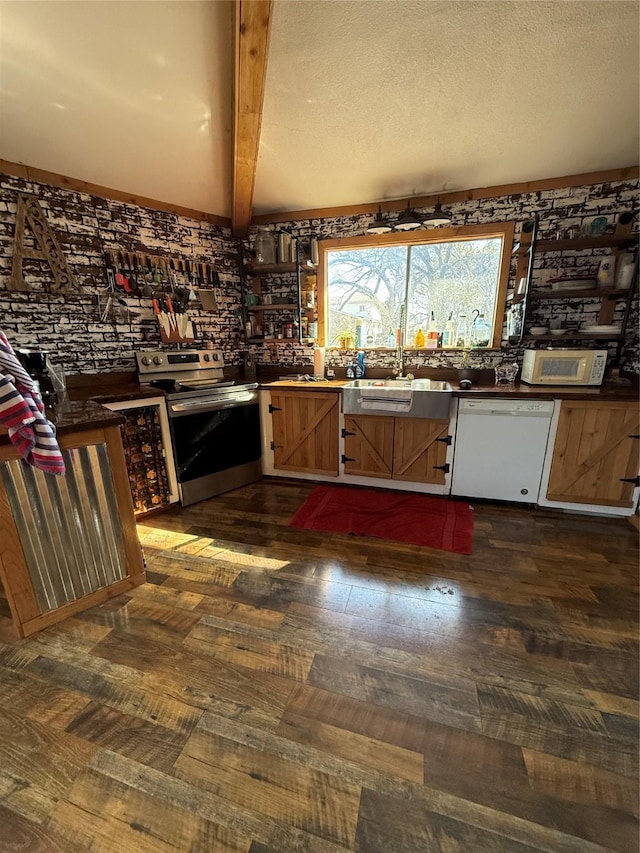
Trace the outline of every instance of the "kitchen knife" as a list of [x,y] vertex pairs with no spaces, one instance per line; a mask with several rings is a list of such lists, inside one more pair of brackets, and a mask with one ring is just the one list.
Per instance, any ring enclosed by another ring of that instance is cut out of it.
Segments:
[[172,300],[170,297],[167,297],[166,302],[167,308],[169,312],[169,320],[171,327],[176,331],[178,327],[177,322]]
[[125,292],[129,293],[131,292],[131,288],[129,284],[128,278],[125,273],[125,264],[122,252],[118,251],[117,255],[118,265],[118,270],[115,276],[116,285],[122,288]]
[[138,280],[137,261],[136,254],[133,252],[129,254],[125,252],[125,258],[127,265],[129,276],[129,281],[132,292],[139,294],[140,290]]

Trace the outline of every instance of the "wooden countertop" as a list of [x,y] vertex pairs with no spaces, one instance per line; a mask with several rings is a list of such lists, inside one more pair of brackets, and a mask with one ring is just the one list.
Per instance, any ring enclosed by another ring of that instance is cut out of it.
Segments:
[[288,390],[295,389],[300,390],[315,391],[340,390],[349,380],[344,379],[342,380],[335,379],[333,380],[304,381],[302,380],[281,380],[260,382],[260,388],[270,389],[274,388],[282,390]]
[[[453,385],[453,396],[460,398],[486,397],[491,398],[511,398],[562,399],[612,401],[638,401],[639,395],[638,390],[628,385],[605,384],[599,387],[543,386],[531,386],[524,383],[516,383],[512,386],[506,385],[477,385],[468,390],[459,389]],[[341,379],[315,381],[281,380],[260,383],[260,387],[264,389],[319,391],[333,390],[338,391],[351,380]]]

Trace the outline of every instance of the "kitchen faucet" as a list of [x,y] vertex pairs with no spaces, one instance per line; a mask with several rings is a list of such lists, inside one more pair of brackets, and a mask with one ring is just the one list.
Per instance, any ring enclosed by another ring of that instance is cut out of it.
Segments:
[[404,350],[403,345],[406,321],[406,305],[402,303],[400,311],[400,319],[399,332],[396,347],[396,366],[393,370],[393,374],[395,378],[403,378],[404,366]]

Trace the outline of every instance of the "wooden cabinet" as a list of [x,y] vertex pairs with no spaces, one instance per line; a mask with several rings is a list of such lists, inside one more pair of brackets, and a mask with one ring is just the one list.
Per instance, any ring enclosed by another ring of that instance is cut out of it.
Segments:
[[546,498],[551,501],[618,507],[632,507],[634,487],[637,481],[639,466],[638,454],[640,426],[640,417],[637,404],[620,402],[566,401],[562,402],[556,434]]
[[66,476],[52,476],[25,464],[13,445],[0,445],[0,528],[4,532],[0,541],[0,577],[19,636],[24,637],[130,589],[145,581],[143,554],[137,536],[130,488],[119,426],[112,424],[83,429],[80,421],[77,430],[64,432],[58,438],[66,467]]
[[345,474],[400,480],[411,482],[444,485],[447,471],[446,458],[448,443],[449,421],[411,418],[356,415],[345,415],[344,437],[345,441],[344,468]]
[[268,410],[272,418],[272,436],[273,464],[275,469],[338,476],[338,434],[339,396],[338,392],[300,391],[286,391],[272,390],[270,404]]
[[345,415],[344,421],[345,425],[343,433],[345,441],[344,468],[345,474],[391,479],[393,474],[394,434],[394,417],[350,415]]

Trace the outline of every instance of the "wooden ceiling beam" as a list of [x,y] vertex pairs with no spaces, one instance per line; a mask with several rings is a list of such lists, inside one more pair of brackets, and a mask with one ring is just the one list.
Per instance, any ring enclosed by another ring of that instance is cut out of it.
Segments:
[[246,237],[251,220],[256,169],[258,156],[265,80],[267,64],[269,35],[272,6],[272,0],[236,0],[234,10],[235,66],[234,89],[234,143],[232,225],[233,234]]

